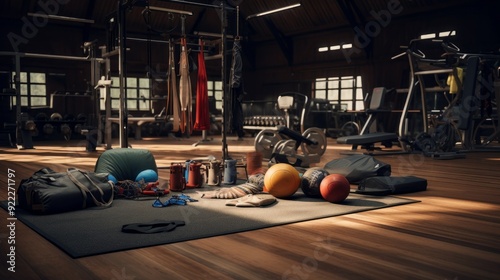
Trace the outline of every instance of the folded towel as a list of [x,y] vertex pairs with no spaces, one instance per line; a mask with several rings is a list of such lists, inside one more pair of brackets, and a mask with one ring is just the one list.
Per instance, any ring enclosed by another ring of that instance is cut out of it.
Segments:
[[272,204],[276,202],[276,198],[270,194],[266,193],[262,193],[260,194],[250,194],[240,198],[232,200],[227,201],[225,205],[227,206],[246,207],[255,207],[266,206]]

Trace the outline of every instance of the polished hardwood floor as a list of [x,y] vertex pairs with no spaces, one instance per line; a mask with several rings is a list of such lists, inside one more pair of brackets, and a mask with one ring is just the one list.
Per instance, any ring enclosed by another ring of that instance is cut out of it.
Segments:
[[[500,152],[468,152],[465,159],[437,160],[417,154],[405,154],[378,156],[380,160],[391,164],[393,176],[416,176],[428,179],[428,191],[399,196],[419,200],[418,203],[240,233],[96,256],[73,259],[22,223],[16,222],[14,233],[8,229],[7,211],[0,210],[1,227],[0,236],[0,279],[394,279],[500,279]],[[97,158],[104,150],[99,147],[97,152],[85,153],[85,142],[80,140],[54,142],[44,141],[35,142],[35,149],[24,150],[0,146],[0,200],[6,200],[8,196],[8,175],[13,172],[16,185],[41,167],[51,167],[56,170],[74,167],[92,170]],[[220,138],[193,146],[200,138],[193,137],[182,139],[166,138],[130,140],[131,147],[151,149],[159,166],[168,166],[170,162],[211,155],[221,158],[222,151]],[[230,156],[239,159],[254,150],[252,137],[240,142],[230,136],[227,141]],[[350,147],[336,144],[334,139],[329,138],[327,151],[316,166],[322,166],[330,160],[341,157]],[[9,238],[15,234],[15,272],[8,271],[10,249]],[[161,180],[168,180],[168,171],[160,171]]]

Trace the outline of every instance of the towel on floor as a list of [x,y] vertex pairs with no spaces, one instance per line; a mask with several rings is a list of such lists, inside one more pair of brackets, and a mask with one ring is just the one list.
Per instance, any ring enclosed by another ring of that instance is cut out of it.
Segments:
[[264,174],[257,174],[249,176],[248,182],[228,188],[221,188],[215,191],[207,192],[203,193],[201,197],[203,198],[226,199],[233,199],[245,196],[245,195],[252,194],[260,193],[263,191],[264,181]]

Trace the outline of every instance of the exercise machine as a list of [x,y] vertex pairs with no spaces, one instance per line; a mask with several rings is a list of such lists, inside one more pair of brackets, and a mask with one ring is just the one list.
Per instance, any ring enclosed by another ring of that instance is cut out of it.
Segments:
[[[307,114],[307,110],[310,104],[309,99],[306,95],[296,92],[283,92],[278,97],[276,103],[264,102],[252,102],[250,107],[261,105],[269,108],[261,108],[267,113],[262,115],[246,116],[243,128],[245,130],[259,131],[269,129],[277,130],[280,126],[285,126],[293,130],[298,130],[302,134],[305,130],[305,119]],[[282,114],[267,114],[271,111],[275,111],[277,109],[283,112]],[[255,111],[250,108],[249,111]]]
[[495,140],[500,143],[500,125],[499,121],[500,109],[497,102],[500,98],[500,53],[471,53],[461,52],[459,48],[451,42],[444,40],[437,40],[446,52],[442,55],[456,67],[460,67],[465,70],[463,85],[459,101],[447,112],[456,130],[458,130],[462,137],[462,151],[500,151],[499,147],[488,146]]
[[[446,40],[431,40],[417,39],[411,41],[406,53],[409,59],[411,74],[410,88],[400,121],[399,132],[402,133],[407,130],[406,123],[410,100],[415,92],[420,92],[421,107],[422,131],[412,140],[407,138],[406,142],[412,144],[412,148],[422,151],[425,155],[440,159],[461,158],[466,155],[462,152],[483,150],[489,144],[500,135],[498,131],[498,107],[494,110],[499,94],[499,89],[495,90],[495,80],[498,80],[498,63],[500,59],[500,54],[478,54],[461,52],[457,46]],[[448,103],[440,110],[427,110],[426,106],[429,102],[429,93],[442,93]],[[442,54],[437,58],[430,58],[422,51],[420,45],[430,43],[434,50],[440,50]],[[482,134],[487,126],[489,132],[483,138]],[[429,82],[434,82],[435,86],[428,86]],[[456,147],[457,143],[461,143],[461,148]]]
[[[403,56],[408,58],[410,73],[409,89],[402,111],[398,129],[400,145],[407,151],[412,152],[416,151],[437,159],[446,159],[463,158],[464,154],[456,152],[455,146],[457,142],[462,142],[462,136],[456,125],[459,121],[456,116],[457,109],[462,101],[470,97],[472,93],[476,75],[474,63],[470,64],[470,68],[463,74],[455,63],[451,63],[450,59],[443,57],[441,48],[436,48],[438,40],[430,39],[415,39],[410,41],[409,46],[403,46],[406,50],[402,53],[393,57],[393,59]],[[422,127],[415,126],[409,130],[409,114],[412,109],[416,112],[411,119]],[[430,57],[422,50],[427,47],[426,52],[435,53],[438,57]],[[412,101],[417,101],[418,105],[415,109],[410,108]],[[458,113],[466,118],[470,116]]]

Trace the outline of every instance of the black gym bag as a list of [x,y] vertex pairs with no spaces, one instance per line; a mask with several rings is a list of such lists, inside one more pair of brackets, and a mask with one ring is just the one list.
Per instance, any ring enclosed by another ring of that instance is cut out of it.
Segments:
[[372,156],[363,154],[358,155],[353,155],[338,159],[333,160],[325,164],[324,169],[331,174],[339,174],[344,175],[351,184],[355,184],[359,183],[363,179],[375,176],[391,176],[391,165],[385,163],[378,160]]
[[48,168],[44,168],[34,173],[29,179],[22,180],[17,191],[18,195],[18,202],[20,207],[38,214],[48,214],[64,212],[82,209],[94,206],[108,207],[112,204],[114,193],[113,184],[107,180],[108,173],[97,173],[71,168],[64,172],[56,172]]
[[364,179],[359,183],[358,188],[355,192],[360,194],[379,195],[401,194],[421,191],[425,191],[427,188],[427,180],[425,179],[413,176],[394,177],[386,176],[378,176]]

